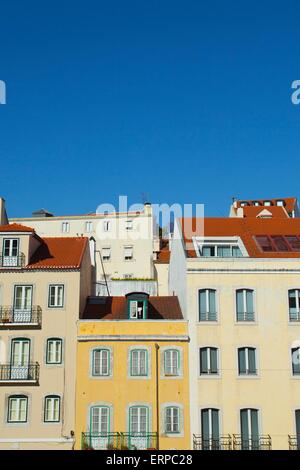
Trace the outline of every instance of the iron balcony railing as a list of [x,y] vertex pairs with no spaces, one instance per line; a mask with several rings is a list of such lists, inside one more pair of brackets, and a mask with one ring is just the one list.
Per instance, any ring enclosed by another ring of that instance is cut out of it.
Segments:
[[234,433],[233,438],[233,450],[271,450],[272,448],[272,443],[271,436],[269,435],[263,436],[259,436],[256,438],[245,438],[241,435],[235,435]]
[[110,449],[121,450],[121,434],[117,432],[113,432],[111,433],[82,433],[81,446],[82,450],[108,450]]
[[221,436],[217,438],[205,438],[200,435],[195,435],[194,433],[193,438],[193,449],[196,450],[232,450],[232,437],[229,435]]
[[298,435],[293,435],[295,436],[288,435],[288,438],[289,450],[300,450],[300,434]]
[[42,310],[40,306],[36,306],[29,308],[19,309],[9,306],[0,306],[0,326],[8,325],[8,326],[16,324],[41,326],[42,314]]
[[249,322],[253,322],[255,321],[255,317],[254,312],[238,312],[237,315],[236,320],[237,318],[237,322],[244,322],[242,321]]
[[39,383],[39,375],[40,367],[38,363],[32,363],[34,364],[22,365],[0,364],[0,382],[8,382],[12,383],[21,382],[25,381]]
[[151,449],[156,450],[158,441],[157,437],[157,433],[132,433],[114,432],[112,433],[82,433],[82,449],[85,450],[141,450]]
[[22,253],[16,256],[6,256],[2,254],[0,256],[0,267],[3,268],[17,268],[24,267],[25,263],[25,255]]

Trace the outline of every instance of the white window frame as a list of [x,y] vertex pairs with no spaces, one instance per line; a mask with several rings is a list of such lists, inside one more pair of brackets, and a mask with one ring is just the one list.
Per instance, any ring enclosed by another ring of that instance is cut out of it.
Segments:
[[[110,348],[104,347],[98,347],[100,348],[96,348],[92,349],[91,354],[91,370],[92,376],[93,378],[110,377],[111,375],[111,352]],[[95,368],[95,354],[96,354],[99,353],[99,373],[96,373]],[[107,369],[106,373],[103,372],[103,368],[104,354],[105,352],[107,355]]]
[[[110,261],[111,259],[111,247],[102,247],[101,252],[101,256],[103,261],[106,262]],[[108,253],[110,255],[108,255],[104,253]]]
[[[60,338],[47,338],[46,345],[46,364],[49,365],[58,365],[62,364],[62,356],[63,340]],[[50,353],[50,349],[49,346],[51,342],[53,344],[55,361],[51,361]],[[57,345],[59,345],[59,349],[57,353]],[[58,354],[58,358],[57,360],[57,356]]]
[[[27,423],[28,419],[28,397],[23,395],[18,396],[14,395],[8,396],[7,423]],[[18,418],[13,420],[11,418],[11,411],[12,401],[16,401],[16,414]],[[21,415],[21,402],[25,401],[25,419],[22,420],[20,419]]]
[[[193,241],[194,249],[198,257],[206,260],[218,258],[219,259],[229,259],[225,257],[217,257],[217,248],[221,246],[227,246],[231,248],[231,255],[233,247],[238,247],[242,254],[241,258],[244,257],[249,257],[247,250],[240,236],[232,237],[202,237],[196,236],[198,237],[193,237]],[[212,246],[215,248],[215,252],[214,256],[208,257],[202,257],[202,249],[206,246]],[[233,258],[235,259],[235,257],[230,256],[230,259]]]
[[[61,397],[58,395],[46,395],[44,399],[44,423],[59,423],[61,419]],[[48,411],[48,403],[51,403],[50,416],[51,419],[46,419],[47,409]],[[58,416],[56,420],[55,418],[55,411],[56,413],[55,404],[57,401],[58,403]]]
[[86,221],[85,224],[85,232],[89,233],[93,232],[93,222],[91,221]]
[[70,229],[70,225],[69,221],[64,221],[63,223],[62,221],[61,229],[62,233],[69,233]]
[[125,223],[125,230],[133,230],[133,220],[129,219],[131,220],[126,220]]
[[106,232],[110,232],[111,230],[111,220],[104,220],[103,223],[103,231]]
[[[49,285],[48,296],[48,308],[63,308],[64,306],[64,294],[65,288],[64,284],[51,284]],[[59,295],[59,290],[62,289],[61,300],[60,304],[58,301],[60,296]],[[51,299],[54,297],[54,304],[51,304]],[[51,293],[51,291],[54,287],[54,296]]]
[[[181,411],[179,406],[173,405],[167,405],[164,410],[165,418],[164,422],[165,424],[164,428],[165,432],[165,434],[169,435],[180,434],[181,430]],[[169,410],[171,411],[170,416],[170,429],[166,429],[168,425],[167,414]],[[176,419],[174,411],[176,410],[177,414],[177,428],[175,428],[175,423]]]
[[[124,261],[133,261],[134,257],[133,249],[134,249],[132,245],[127,245],[129,246],[124,246],[123,251]],[[131,255],[129,258],[129,256],[125,254],[128,253],[129,250],[131,250]]]

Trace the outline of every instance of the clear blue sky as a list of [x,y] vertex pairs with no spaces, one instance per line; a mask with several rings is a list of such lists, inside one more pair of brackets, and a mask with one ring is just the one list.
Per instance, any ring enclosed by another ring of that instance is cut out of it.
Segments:
[[206,203],[206,215],[227,215],[231,197],[251,198],[299,195],[300,106],[291,105],[291,82],[300,78],[300,1],[248,1],[153,0],[13,1],[0,3],[0,78],[7,84],[7,105],[0,105],[0,143],[1,175],[0,194],[6,198],[10,217],[30,215],[33,210],[44,207],[59,215],[93,211],[102,202],[116,203],[119,194],[128,194],[130,203],[141,202],[143,194],[154,203]]

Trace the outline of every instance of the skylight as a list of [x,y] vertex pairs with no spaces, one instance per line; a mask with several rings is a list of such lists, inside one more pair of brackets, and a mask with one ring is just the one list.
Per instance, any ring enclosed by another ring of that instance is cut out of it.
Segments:
[[294,235],[271,235],[273,236],[267,235],[260,235],[254,237],[256,242],[261,250],[264,252],[300,252],[300,236]]

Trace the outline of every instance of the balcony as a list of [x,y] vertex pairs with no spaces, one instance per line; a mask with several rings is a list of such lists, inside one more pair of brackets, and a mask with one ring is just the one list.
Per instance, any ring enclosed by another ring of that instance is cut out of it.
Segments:
[[288,438],[289,450],[300,450],[300,435],[293,435],[295,436],[288,435]]
[[15,309],[14,307],[6,306],[0,306],[0,328],[8,328],[15,327],[19,328],[21,327],[36,328],[40,328],[42,319],[42,310],[40,306],[35,306],[28,309]]
[[193,434],[193,450],[232,450],[232,437],[229,435],[221,436],[218,438],[203,438],[202,436]]
[[39,382],[39,373],[40,367],[38,363],[33,363],[35,364],[30,364],[23,366],[8,364],[0,364],[0,385],[13,385],[22,383],[23,384],[33,384],[37,385]]
[[251,438],[244,438],[240,435],[233,434],[233,450],[271,450],[272,448],[272,443],[271,436],[269,435],[263,436],[259,436],[255,439]]
[[0,268],[4,268],[8,269],[15,268],[20,268],[24,267],[25,263],[25,256],[22,252],[20,255],[14,256],[4,256],[2,253],[0,256]]
[[112,433],[82,433],[82,442],[81,446],[82,450],[147,450],[145,449],[157,450],[157,433],[125,433],[116,432]]

